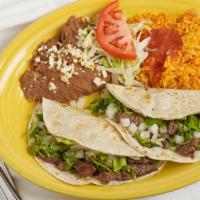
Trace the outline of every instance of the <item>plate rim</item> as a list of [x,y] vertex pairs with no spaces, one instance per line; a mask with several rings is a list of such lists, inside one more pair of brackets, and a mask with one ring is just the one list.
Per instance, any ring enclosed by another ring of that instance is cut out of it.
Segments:
[[[82,3],[83,5],[86,2],[93,1],[91,0],[79,0],[77,1],[69,4],[53,11],[38,19],[34,22],[29,25],[24,29],[12,40],[8,44],[2,51],[0,54],[0,77],[2,68],[6,68],[5,64],[9,54],[10,49],[14,49],[17,45],[18,47],[19,40],[21,40],[27,35],[25,34],[32,30],[35,27],[44,21],[50,19],[50,17],[66,9],[71,7],[72,8],[78,4]],[[90,192],[82,193],[78,192],[76,193],[72,192],[69,190],[66,192],[59,191],[48,187],[43,185],[32,179],[27,176],[22,175],[15,167],[13,167],[12,161],[9,157],[2,153],[3,152],[2,150],[4,145],[1,141],[1,138],[0,141],[3,145],[1,145],[0,150],[0,158],[4,161],[5,161],[7,165],[21,177],[37,185],[50,191],[53,191],[62,194],[77,197],[89,198],[94,199],[107,199],[109,196],[109,199],[123,199],[120,197],[110,197],[109,195],[99,197],[98,198],[92,195],[90,195]],[[148,197],[160,194],[163,194],[168,192],[177,190],[178,189],[186,186],[196,182],[200,180],[200,176],[191,176],[191,178],[185,182],[175,186],[176,187],[169,188],[169,187],[165,190],[159,190],[159,192],[154,191],[149,195],[144,194],[142,195],[134,196],[134,198],[139,198],[143,197],[148,196]],[[192,2],[199,6],[200,8],[200,2],[198,2],[198,0],[175,0],[173,1],[180,2]],[[126,199],[130,198],[134,195],[128,195],[127,194]],[[0,80],[0,97],[1,95],[1,82]]]

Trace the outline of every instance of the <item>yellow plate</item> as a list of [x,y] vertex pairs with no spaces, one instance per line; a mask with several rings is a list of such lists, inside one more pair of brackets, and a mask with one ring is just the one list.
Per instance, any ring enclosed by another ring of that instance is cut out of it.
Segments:
[[[103,7],[109,1],[105,0],[83,0],[60,9],[42,18],[28,27],[11,42],[0,56],[0,155],[3,160],[19,174],[31,181],[45,188],[61,193],[76,196],[97,199],[120,199],[141,197],[158,194],[176,189],[199,180],[200,180],[200,163],[190,164],[175,164],[169,163],[162,172],[150,178],[129,184],[118,186],[106,187],[102,187],[90,185],[86,186],[74,186],[63,183],[50,175],[39,166],[28,152],[27,147],[26,129],[28,120],[33,109],[34,104],[27,101],[24,97],[19,85],[19,78],[28,66],[28,62],[35,47],[42,41],[44,41],[54,35],[69,16],[74,15],[82,16],[87,15],[93,15]],[[154,12],[162,11],[169,12],[182,12],[187,9],[196,8],[200,13],[200,1],[198,0],[139,0],[122,0],[121,6],[127,15],[129,17],[139,12],[153,11]]]

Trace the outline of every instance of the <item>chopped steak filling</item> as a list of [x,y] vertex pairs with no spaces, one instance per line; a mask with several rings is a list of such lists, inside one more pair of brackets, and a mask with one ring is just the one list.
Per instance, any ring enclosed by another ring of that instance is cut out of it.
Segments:
[[175,121],[170,121],[168,127],[168,134],[170,135],[174,135],[178,130],[178,123]]
[[[135,112],[127,107],[119,101],[111,94],[107,91],[103,91],[100,98],[91,103],[91,104],[88,108],[91,112],[108,118],[118,123],[123,127],[127,129],[131,137],[137,140],[139,144],[143,146],[148,148],[159,147],[165,149],[169,149],[180,154],[184,156],[193,157],[195,152],[196,151],[200,151],[200,119],[199,114],[190,115],[182,119],[172,120],[165,120],[161,119],[142,116],[142,115]],[[139,162],[143,162],[143,160],[139,160]]]
[[158,168],[154,165],[150,164],[137,164],[139,165],[134,164],[133,166],[136,174],[137,174],[138,177],[143,176],[152,172],[156,170]]
[[118,181],[126,181],[132,179],[130,175],[128,173],[124,172],[123,172],[120,174],[115,173],[113,172],[103,171],[99,173],[100,174],[95,177],[100,181],[100,182],[104,184],[108,184],[111,181],[117,180]]
[[178,147],[176,150],[178,153],[184,156],[188,156],[189,155],[193,156],[195,151],[199,148],[198,147],[199,139],[197,138],[192,138],[189,142]]
[[[75,59],[67,50],[66,48],[72,49],[76,44],[77,40],[76,36],[79,29],[85,28],[87,26],[87,22],[80,18],[70,17],[67,23],[64,25],[58,38],[51,39],[46,42],[39,45],[33,56],[31,63],[31,68],[26,71],[23,75],[20,80],[21,87],[26,97],[31,100],[38,102],[42,101],[42,97],[44,97],[63,103],[67,102],[71,100],[77,100],[80,96],[85,95],[91,94],[91,93],[102,89],[107,81],[110,81],[111,77],[109,73],[105,78],[97,69],[92,69],[82,66],[79,60]],[[101,82],[99,85],[94,83],[95,78],[99,78]]]
[[[163,149],[170,149],[170,139],[176,135],[176,134],[180,134],[178,133],[179,129],[179,125],[178,121],[174,120],[170,121],[169,121],[167,126],[166,129],[166,133],[162,134],[158,132],[159,136],[159,138],[163,138],[163,140],[161,144]],[[182,145],[178,143],[180,145],[176,147],[175,151],[180,154],[184,156],[193,156],[195,151],[196,151],[200,148],[198,147],[199,141],[199,139],[195,137],[193,137],[186,143],[182,144]],[[137,127],[138,126],[142,123],[145,122],[145,118],[142,117],[142,116],[135,114],[118,113],[115,115],[117,123],[118,122],[120,122],[120,119],[125,118],[130,120],[130,123],[134,123]],[[140,139],[142,138],[135,137],[140,143]],[[145,145],[147,144],[143,143],[141,144]],[[143,160],[139,160],[140,163]],[[148,131],[147,127],[145,130],[145,131],[147,130]],[[153,138],[153,133],[152,136]],[[136,162],[135,160],[134,162]],[[155,123],[156,125],[156,122]],[[142,143],[142,140],[141,141]]]
[[92,177],[94,173],[96,170],[95,166],[93,164],[89,163],[85,163],[77,162],[73,167],[75,171],[75,172],[80,178],[91,177]]
[[[107,184],[111,181],[124,181],[131,180],[132,178],[127,172],[123,171],[119,173],[115,173],[115,172],[97,168],[94,164],[84,160],[80,161],[82,162],[78,161],[73,165],[72,172],[76,174],[79,178],[93,177],[97,178],[102,184]],[[158,170],[158,166],[151,160],[147,158],[140,158],[137,160],[133,160],[135,159],[128,158],[128,163],[131,165],[135,172],[135,177],[140,177],[149,174],[154,171]],[[59,169],[63,171],[65,170],[65,162],[63,159],[55,157],[49,157],[45,154],[44,153],[42,154],[38,154],[37,157],[38,157],[46,162],[53,164]]]
[[107,184],[111,181],[124,181],[134,179],[141,176],[151,173],[153,171],[157,171],[162,162],[153,160],[149,158],[145,157],[144,158],[110,155],[96,151],[85,148],[73,141],[66,138],[55,136],[49,133],[44,123],[42,114],[36,112],[35,117],[35,121],[31,125],[29,129],[29,133],[28,138],[30,150],[32,154],[45,162],[53,164],[57,168],[62,171],[68,171],[80,178],[84,178],[89,177],[94,178],[98,180],[103,184]]

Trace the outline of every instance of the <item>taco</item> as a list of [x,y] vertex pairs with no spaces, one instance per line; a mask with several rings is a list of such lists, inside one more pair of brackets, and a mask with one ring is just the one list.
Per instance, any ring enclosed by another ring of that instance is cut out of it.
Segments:
[[75,185],[93,184],[100,185],[113,185],[125,183],[133,181],[135,179],[144,178],[157,172],[163,167],[165,162],[147,158],[130,147],[122,138],[116,128],[103,119],[94,116],[83,111],[78,110],[69,106],[63,105],[48,99],[43,99],[42,105],[38,105],[33,114],[29,124],[28,138],[28,142],[30,149],[36,160],[44,169],[57,178],[67,183]]
[[139,152],[153,159],[174,161],[175,162],[186,163],[195,162],[200,160],[200,115],[199,117],[200,109],[200,91],[167,89],[158,89],[139,87],[131,87],[112,84],[107,84],[107,90],[102,93],[100,98],[92,103],[89,108],[92,112],[107,118],[108,122],[117,128],[124,140],[132,147]]

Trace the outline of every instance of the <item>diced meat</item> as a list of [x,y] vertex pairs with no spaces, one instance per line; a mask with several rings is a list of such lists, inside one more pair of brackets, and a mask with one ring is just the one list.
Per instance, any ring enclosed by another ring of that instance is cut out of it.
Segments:
[[153,49],[153,51],[149,51],[149,54],[143,65],[143,68],[147,73],[149,77],[149,82],[153,87],[157,86],[160,80],[162,73],[164,70],[164,63],[168,55],[172,57],[176,56],[178,51],[181,50],[182,45],[182,41],[180,33],[177,30],[173,29],[163,28],[159,28],[157,29],[153,29],[151,32],[151,37],[150,41],[148,45],[148,48]]
[[136,164],[132,165],[135,171],[137,177],[143,176],[157,170],[157,166],[152,164],[141,164],[135,165]]
[[184,156],[193,156],[194,152],[196,151],[198,147],[199,139],[197,138],[193,138],[186,144],[184,144],[180,146],[176,149],[176,152]]
[[121,172],[120,176],[116,179],[119,181],[124,181],[132,179],[132,177],[126,172]]
[[65,160],[61,159],[63,158],[53,157],[48,157],[48,155],[44,153],[42,154],[38,154],[37,157],[38,157],[46,162],[57,165],[59,163]]
[[96,177],[101,183],[106,184],[110,182],[110,181],[117,180],[117,179],[119,175],[117,175],[117,174],[113,172],[104,171],[102,172],[97,176]]
[[118,181],[124,181],[132,179],[132,178],[128,173],[123,171],[119,174],[116,173],[103,170],[97,170],[98,172],[99,173],[95,174],[95,178],[97,178],[100,182],[104,184],[108,184],[111,181],[117,180]]
[[170,148],[169,143],[167,139],[163,140],[165,141],[162,141],[163,148],[165,149],[169,149]]
[[77,162],[73,167],[76,173],[81,178],[88,177],[92,177],[94,173],[96,170],[95,166],[93,164],[89,163],[85,163]]
[[116,120],[119,122],[121,118],[129,118],[131,122],[135,123],[137,126],[141,124],[144,120],[145,119],[141,116],[137,115],[132,115],[125,113],[117,113],[116,116]]
[[178,122],[174,121],[170,121],[168,127],[168,134],[172,136],[178,131]]
[[64,170],[65,165],[65,161],[62,161],[57,164],[57,168],[61,170]]
[[128,164],[151,164],[154,162],[152,160],[146,157],[142,158],[136,160],[129,158],[128,159]]
[[130,120],[132,122],[136,124],[136,126],[139,126],[143,121],[144,123],[144,118],[142,116],[136,115],[131,115]]
[[76,18],[75,16],[71,16],[68,20],[68,21],[63,27],[61,31],[59,39],[60,41],[63,45],[68,44],[73,44],[71,45],[76,46],[76,40],[77,42],[76,35],[78,34],[78,30],[80,29],[84,29],[87,25],[86,21],[80,18]]

